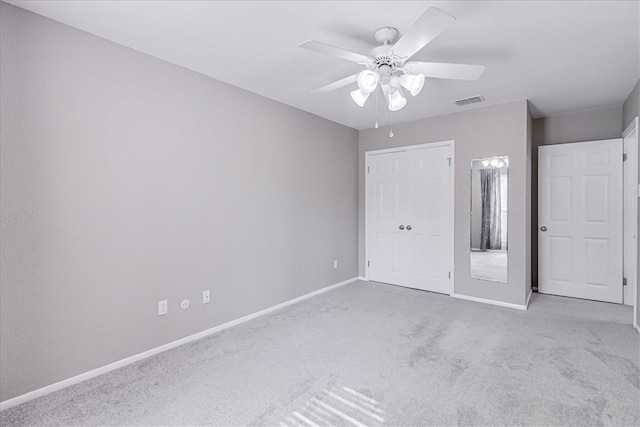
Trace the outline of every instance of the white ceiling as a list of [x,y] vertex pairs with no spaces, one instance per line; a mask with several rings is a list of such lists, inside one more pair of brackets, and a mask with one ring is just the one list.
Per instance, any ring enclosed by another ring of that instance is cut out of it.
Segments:
[[[397,123],[525,99],[530,100],[534,117],[550,116],[622,104],[640,77],[640,3],[636,1],[449,1],[442,2],[356,1],[50,1],[8,1],[15,5],[123,45],[356,129],[372,128],[375,118],[375,100],[371,97],[363,109],[354,104],[349,95],[355,84],[328,94],[310,94],[311,90],[360,71],[362,66],[341,59],[304,50],[297,47],[303,40],[312,39],[368,55],[375,44],[372,32],[383,26],[397,27],[402,35],[428,7],[437,7],[457,17],[452,26],[411,59],[417,60],[487,65],[486,71],[477,82],[436,79],[428,79],[422,94],[409,98],[406,108],[394,114],[393,121]],[[461,107],[451,101],[482,94],[487,102]],[[390,112],[380,104],[380,124],[389,124]]]

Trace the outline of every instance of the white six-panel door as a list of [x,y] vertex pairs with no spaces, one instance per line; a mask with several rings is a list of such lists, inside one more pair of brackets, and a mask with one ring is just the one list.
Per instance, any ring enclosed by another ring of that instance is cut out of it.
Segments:
[[369,280],[377,281],[447,294],[452,292],[450,274],[452,266],[451,199],[450,165],[451,147],[447,145],[368,155],[366,167],[366,237],[367,271]]
[[544,293],[618,303],[622,303],[622,196],[622,139],[608,140],[543,146],[539,147],[539,278],[538,291]]
[[369,280],[393,284],[400,284],[404,278],[403,268],[401,264],[400,239],[404,234],[400,227],[402,219],[401,210],[406,202],[406,159],[405,152],[395,152],[370,157],[367,165],[366,198],[367,231],[366,238],[368,261]]
[[443,293],[451,293],[449,272],[452,264],[450,260],[451,249],[450,234],[451,215],[449,211],[450,206],[449,163],[449,146],[406,151],[407,181],[406,232],[403,236],[406,241],[402,247],[408,252],[402,257],[406,262],[405,284],[409,287]]

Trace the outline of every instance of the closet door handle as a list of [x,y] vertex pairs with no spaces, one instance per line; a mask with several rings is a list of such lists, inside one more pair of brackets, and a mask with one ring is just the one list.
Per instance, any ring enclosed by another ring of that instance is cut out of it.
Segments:
[[412,229],[411,225],[407,225],[406,229],[410,231]]
[[546,232],[548,228],[545,226],[543,226],[539,229],[543,232]]
[[399,228],[400,230],[404,230],[405,226],[404,228],[404,225],[400,225]]

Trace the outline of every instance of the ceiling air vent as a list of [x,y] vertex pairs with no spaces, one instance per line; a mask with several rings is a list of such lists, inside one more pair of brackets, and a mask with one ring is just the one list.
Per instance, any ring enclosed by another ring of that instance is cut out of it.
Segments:
[[484,97],[480,95],[481,96],[476,96],[464,99],[461,99],[453,102],[457,105],[462,106],[470,104],[477,103],[485,101]]

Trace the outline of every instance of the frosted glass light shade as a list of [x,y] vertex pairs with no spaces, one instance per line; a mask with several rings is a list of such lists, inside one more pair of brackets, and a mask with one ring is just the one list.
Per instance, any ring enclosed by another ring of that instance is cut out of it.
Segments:
[[366,93],[371,93],[376,89],[379,79],[379,74],[370,70],[366,70],[361,72],[358,76],[357,82],[360,90]]
[[403,74],[400,78],[400,84],[410,92],[413,97],[419,94],[423,87],[425,82],[425,75],[421,73],[416,75],[408,74]]
[[390,92],[388,96],[389,100],[388,107],[389,105],[389,110],[393,111],[397,111],[403,108],[407,104],[407,99],[401,94],[401,89],[397,89],[396,91]]
[[351,92],[351,96],[354,101],[358,106],[363,107],[365,103],[369,96],[369,93],[365,92],[360,89],[358,89]]

